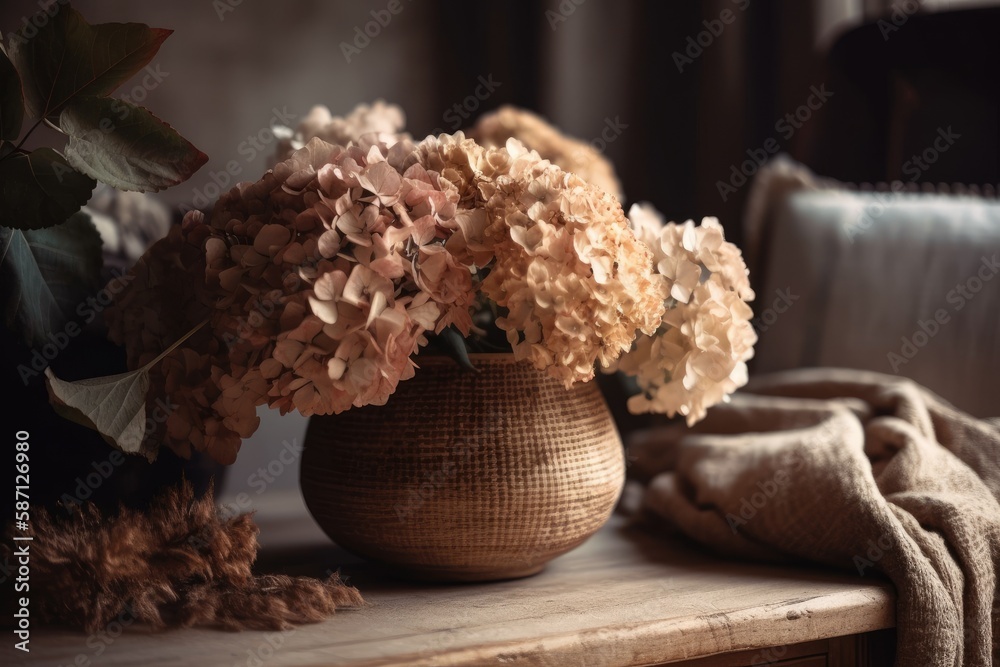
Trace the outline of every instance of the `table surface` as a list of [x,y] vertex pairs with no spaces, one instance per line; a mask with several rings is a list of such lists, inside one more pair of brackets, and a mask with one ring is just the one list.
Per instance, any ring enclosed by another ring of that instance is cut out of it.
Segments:
[[876,578],[807,567],[779,567],[721,559],[678,537],[660,537],[617,516],[581,547],[551,562],[541,574],[523,580],[471,585],[431,585],[395,581],[376,568],[346,554],[323,537],[295,497],[258,509],[262,547],[260,565],[264,570],[317,575],[337,566],[366,597],[365,607],[343,611],[327,621],[282,632],[226,632],[196,629],[152,633],[136,627],[116,638],[52,629],[33,631],[29,659],[5,642],[0,658],[5,665],[208,666],[448,665],[491,664],[542,665],[649,665],[733,651],[787,645],[887,628],[894,625],[894,595],[890,585]]

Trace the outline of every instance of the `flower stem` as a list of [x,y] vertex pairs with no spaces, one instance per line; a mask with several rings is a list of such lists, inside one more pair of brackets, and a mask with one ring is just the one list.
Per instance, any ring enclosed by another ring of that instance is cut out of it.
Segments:
[[25,135],[15,147],[14,152],[19,151],[25,142],[33,132],[45,119],[40,117],[29,129]]
[[172,344],[155,358],[144,366],[142,370],[147,371],[157,363],[173,351],[208,322],[208,320],[206,319],[194,327]]

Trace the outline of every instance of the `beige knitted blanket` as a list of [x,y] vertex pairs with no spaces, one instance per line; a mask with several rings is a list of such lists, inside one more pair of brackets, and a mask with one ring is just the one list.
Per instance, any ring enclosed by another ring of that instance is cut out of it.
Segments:
[[809,369],[758,377],[730,404],[713,408],[705,421],[693,429],[666,427],[641,434],[630,443],[634,474],[646,482],[644,506],[699,541],[724,552],[743,557],[783,560],[793,556],[848,569],[863,577],[882,571],[897,590],[897,667],[989,666],[1000,653],[994,640],[1000,619],[997,579],[1000,546],[1000,420],[974,419],[910,380],[875,373],[835,369]]

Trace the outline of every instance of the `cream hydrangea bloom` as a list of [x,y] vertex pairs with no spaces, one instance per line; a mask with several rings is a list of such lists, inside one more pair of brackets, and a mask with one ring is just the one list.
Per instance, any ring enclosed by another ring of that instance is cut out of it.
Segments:
[[515,138],[526,146],[565,171],[576,175],[622,201],[623,197],[619,180],[610,161],[591,145],[562,133],[539,116],[529,111],[510,106],[505,106],[481,116],[469,132],[469,136],[485,147],[492,148],[504,147],[508,139]]
[[334,116],[326,106],[320,105],[314,106],[294,130],[287,128],[275,128],[275,132],[279,139],[275,156],[277,162],[287,160],[293,152],[302,148],[313,138],[318,138],[327,143],[344,146],[351,142],[357,143],[361,136],[374,133],[376,141],[390,146],[400,140],[410,138],[402,131],[405,127],[405,114],[399,106],[378,99],[372,105],[360,104],[344,117]]
[[504,148],[488,150],[482,161],[494,165],[503,165],[503,173],[479,185],[491,225],[486,232],[497,257],[482,287],[483,293],[508,310],[506,317],[498,318],[497,325],[504,330],[517,358],[526,359],[568,384],[592,378],[596,361],[606,368],[631,347],[637,330],[651,335],[658,327],[663,311],[663,283],[650,272],[650,252],[635,238],[616,198],[547,161],[512,138]]
[[665,279],[670,298],[659,329],[653,337],[640,337],[634,349],[620,359],[618,369],[635,377],[642,392],[629,400],[631,412],[653,412],[684,415],[689,425],[703,418],[707,408],[721,401],[747,381],[746,361],[752,357],[756,334],[751,323],[752,311],[746,302],[755,298],[749,282],[747,269],[737,248],[723,239],[721,226],[715,218],[705,218],[698,227],[690,220],[681,225],[668,223],[650,206],[634,205],[628,214],[637,237],[651,249],[658,271]]
[[183,455],[202,449],[221,462],[232,463],[242,441],[258,427],[256,408],[262,404],[307,415],[336,413],[355,407],[384,404],[400,382],[415,375],[415,357],[430,335],[452,327],[465,337],[473,330],[472,312],[482,296],[494,302],[502,314],[496,319],[517,358],[570,384],[591,379],[597,364],[635,373],[645,393],[630,402],[631,409],[685,414],[691,422],[745,381],[754,338],[745,301],[753,296],[738,249],[725,242],[716,220],[665,226],[653,210],[633,207],[631,223],[615,197],[510,138],[501,146],[485,147],[460,132],[415,142],[401,133],[402,113],[378,102],[339,119],[318,108],[301,124],[295,141],[304,144],[255,182],[239,184],[221,197],[208,215],[193,211],[133,269],[134,278],[107,311],[113,338],[125,343],[132,367],[147,362],[201,321],[209,322],[153,368],[150,398],[176,404],[160,440]]

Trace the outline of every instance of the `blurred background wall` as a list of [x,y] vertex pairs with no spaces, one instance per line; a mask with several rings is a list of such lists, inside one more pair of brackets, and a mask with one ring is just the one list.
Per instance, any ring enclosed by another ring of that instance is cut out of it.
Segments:
[[[377,0],[347,1],[175,0],[169,3],[81,0],[73,4],[92,22],[136,21],[175,30],[152,64],[154,77],[138,76],[120,92],[166,119],[210,156],[210,162],[190,181],[163,194],[174,205],[211,203],[220,183],[257,178],[268,166],[274,143],[268,127],[305,114],[313,104],[323,103],[335,113],[347,112],[359,102],[383,98],[404,107],[413,135],[459,129],[483,112],[509,103],[537,110],[572,135],[597,143],[617,165],[630,201],[649,200],[673,219],[718,214],[736,241],[745,188],[720,196],[718,182],[728,182],[733,168],[773,137],[781,149],[803,158],[820,124],[809,123],[775,132],[776,122],[809,100],[811,86],[830,80],[825,58],[836,39],[855,26],[884,17],[906,24],[911,16],[995,4],[979,0],[687,0],[683,2],[576,0],[465,2],[454,0]],[[37,2],[16,0],[3,3],[0,16],[5,34],[38,7]],[[908,30],[893,30],[883,42],[901,42]],[[239,174],[226,173],[229,162],[237,161]]]
[[[171,123],[211,158],[192,180],[162,194],[172,206],[208,207],[221,190],[240,180],[255,180],[269,165],[274,143],[271,125],[292,124],[315,104],[326,104],[335,114],[348,112],[358,103],[381,98],[404,107],[412,135],[461,129],[485,111],[510,103],[536,110],[570,134],[592,142],[615,162],[629,201],[650,201],[673,220],[717,214],[734,242],[742,242],[741,216],[755,163],[781,150],[828,175],[851,181],[894,179],[910,143],[923,146],[940,121],[909,113],[914,101],[947,92],[949,119],[966,115],[982,140],[966,143],[920,175],[920,181],[998,182],[996,45],[997,3],[951,0],[710,0],[612,2],[603,0],[464,2],[456,0],[375,0],[349,1],[175,0],[155,3],[124,0],[80,0],[74,4],[90,22],[137,21],[175,31],[146,71],[119,91]],[[300,437],[306,420],[269,414],[263,428],[247,443],[231,478],[238,485],[275,454],[265,444]],[[36,2],[7,0],[0,9],[0,24],[5,35],[38,7]],[[937,16],[956,18],[941,30]],[[293,475],[285,475],[279,485],[294,487]],[[806,107],[808,119],[793,116]]]

